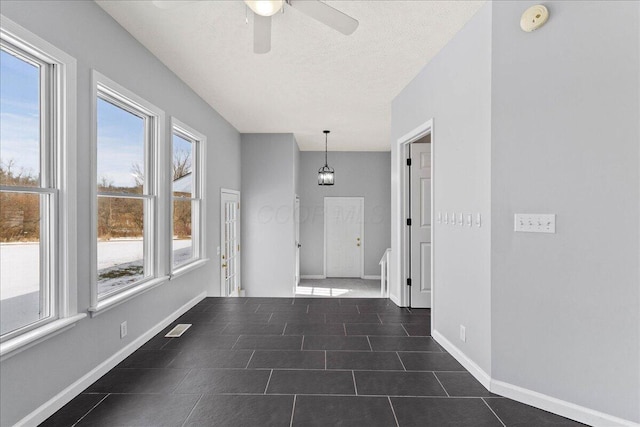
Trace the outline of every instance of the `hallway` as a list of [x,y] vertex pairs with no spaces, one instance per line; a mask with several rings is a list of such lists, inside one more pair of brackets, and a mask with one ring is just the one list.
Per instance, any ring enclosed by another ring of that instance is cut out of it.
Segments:
[[[334,298],[206,298],[42,424],[46,426],[131,426],[135,425],[168,426],[423,426],[575,426],[580,424],[490,393],[430,337],[430,310],[410,310],[397,307],[387,299]],[[163,338],[176,323],[193,323],[181,338]]]

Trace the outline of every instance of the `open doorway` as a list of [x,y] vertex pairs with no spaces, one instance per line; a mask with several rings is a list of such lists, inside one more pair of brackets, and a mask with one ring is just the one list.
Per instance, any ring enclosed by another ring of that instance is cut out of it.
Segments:
[[432,228],[433,202],[433,141],[432,122],[430,121],[400,142],[400,159],[402,163],[401,176],[401,217],[403,222],[401,235],[401,277],[403,289],[403,305],[413,308],[431,308],[433,303],[433,232]]

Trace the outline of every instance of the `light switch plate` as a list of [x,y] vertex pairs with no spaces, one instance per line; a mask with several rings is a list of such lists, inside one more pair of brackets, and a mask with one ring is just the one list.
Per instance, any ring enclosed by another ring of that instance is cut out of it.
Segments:
[[556,222],[555,214],[514,214],[514,230],[517,232],[548,233],[555,234]]

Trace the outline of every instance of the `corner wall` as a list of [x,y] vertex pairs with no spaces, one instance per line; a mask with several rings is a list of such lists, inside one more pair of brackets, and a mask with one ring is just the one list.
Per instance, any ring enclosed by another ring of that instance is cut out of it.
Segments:
[[[434,122],[433,148],[434,174],[434,212],[482,213],[482,226],[470,228],[434,223],[434,246],[435,302],[433,312],[434,329],[456,346],[488,375],[491,371],[490,241],[491,233],[490,206],[491,90],[491,4],[487,3],[472,19],[394,100],[392,111],[391,201],[392,251],[390,292],[394,300],[401,301],[403,293],[400,268],[400,235],[404,219],[400,217],[400,168],[403,163],[399,156],[398,139],[432,118]],[[460,325],[465,325],[467,341],[463,342],[458,339]]]
[[[640,422],[640,382],[639,229],[640,63],[639,2],[547,2],[551,17],[544,27],[532,33],[522,32],[518,25],[521,13],[535,2],[498,2],[493,5],[492,74],[492,378],[624,419]],[[513,233],[513,214],[518,213],[557,213],[556,235]]]
[[[211,295],[219,295],[219,263],[215,255],[219,240],[219,187],[240,189],[240,136],[237,131],[108,15],[92,1],[3,1],[1,13],[77,59],[77,154],[78,204],[77,209],[78,229],[78,311],[85,312],[90,302],[90,280],[89,257],[91,217],[90,208],[90,165],[91,87],[90,72],[93,68],[164,110],[168,118],[165,132],[169,132],[169,116],[174,116],[207,136],[207,253],[211,260],[205,266],[153,289],[94,317],[85,318],[74,327],[2,361],[0,365],[0,426],[12,425],[34,411],[77,380],[133,342],[188,302],[205,292]],[[125,319],[128,323],[128,337],[119,339],[119,325]]]
[[293,297],[295,274],[295,245],[294,208],[296,185],[297,145],[293,134],[242,134],[242,180],[241,203],[242,227],[242,285],[247,297]]
[[368,276],[380,276],[379,262],[384,252],[390,245],[390,152],[329,152],[329,164],[336,170],[336,184],[332,186],[319,186],[317,182],[317,171],[324,163],[324,152],[301,152],[300,184],[301,218],[301,275],[324,276],[324,197],[364,197],[364,274]]

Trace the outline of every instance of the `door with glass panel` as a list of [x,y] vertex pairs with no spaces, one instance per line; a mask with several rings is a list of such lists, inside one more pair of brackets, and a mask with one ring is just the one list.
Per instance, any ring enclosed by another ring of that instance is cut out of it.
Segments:
[[240,274],[240,193],[232,190],[221,190],[221,252],[220,256],[222,296],[239,296],[241,287]]

